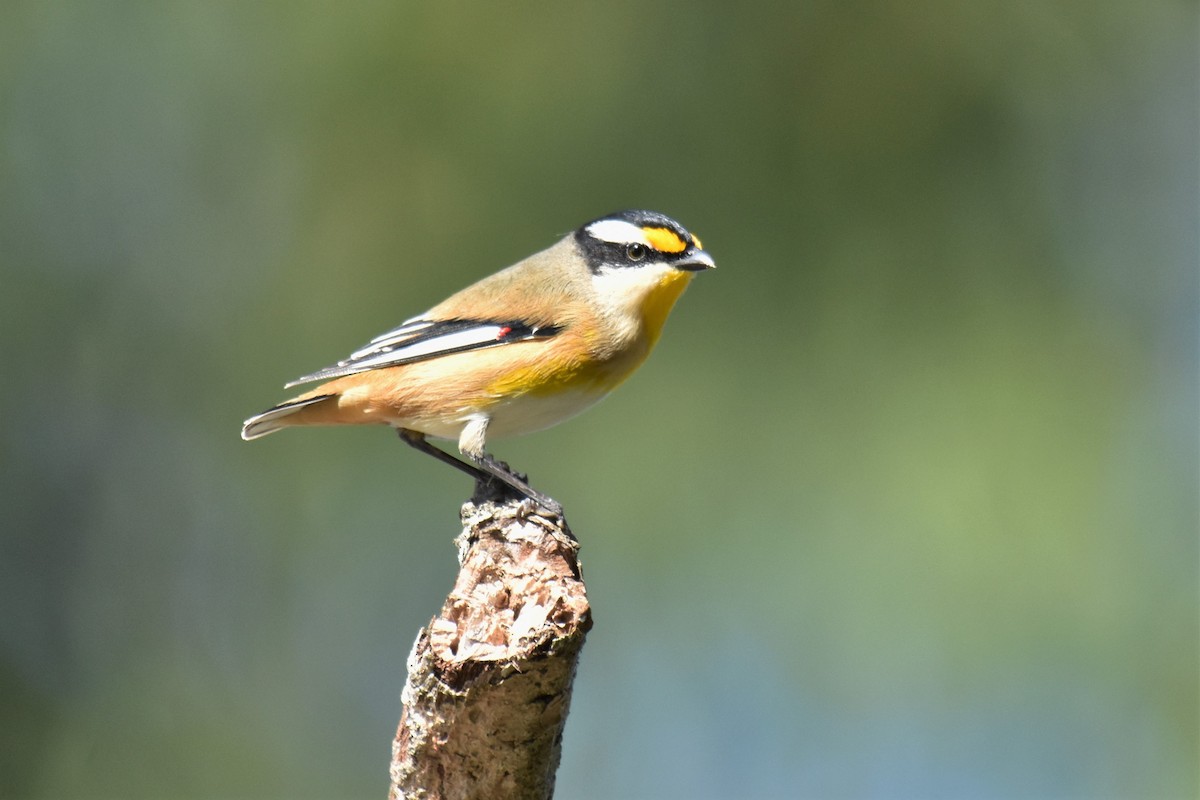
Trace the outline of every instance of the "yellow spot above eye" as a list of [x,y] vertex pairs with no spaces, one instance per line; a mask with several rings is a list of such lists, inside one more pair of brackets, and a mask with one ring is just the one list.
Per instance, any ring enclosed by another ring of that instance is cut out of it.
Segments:
[[692,242],[697,249],[703,249],[701,241],[695,234],[691,234]]
[[679,235],[669,228],[657,227],[643,227],[642,230],[649,244],[659,252],[672,253],[682,252],[687,249],[687,244]]

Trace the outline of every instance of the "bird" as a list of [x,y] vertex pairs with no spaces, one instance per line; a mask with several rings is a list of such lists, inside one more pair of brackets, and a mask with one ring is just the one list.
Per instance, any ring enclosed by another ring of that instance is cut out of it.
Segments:
[[[561,504],[531,487],[525,477],[491,455],[486,446],[492,439],[526,434],[553,426],[588,408],[612,391],[643,363],[659,339],[670,311],[695,274],[716,267],[698,238],[669,216],[649,210],[624,210],[589,221],[548,248],[484,278],[375,338],[339,362],[288,382],[284,389],[319,381],[319,386],[244,420],[241,437],[250,441],[292,426],[364,424],[385,424],[395,428],[404,442],[486,483],[498,480],[555,515],[562,516]],[[456,442],[461,459],[429,442],[429,438]]]

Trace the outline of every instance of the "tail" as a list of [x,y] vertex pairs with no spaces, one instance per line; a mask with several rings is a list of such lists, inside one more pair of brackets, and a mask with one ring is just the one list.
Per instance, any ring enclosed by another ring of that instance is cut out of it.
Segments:
[[298,420],[289,422],[287,418],[307,408],[336,397],[334,393],[287,402],[281,404],[249,418],[244,423],[241,434],[242,438],[247,441],[262,437],[297,423]]

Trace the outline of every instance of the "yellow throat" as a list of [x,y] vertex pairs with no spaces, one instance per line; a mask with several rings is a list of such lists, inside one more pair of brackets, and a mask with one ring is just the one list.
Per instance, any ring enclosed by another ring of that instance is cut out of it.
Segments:
[[692,272],[677,270],[665,275],[647,294],[642,303],[641,312],[643,317],[649,348],[653,347],[660,336],[668,315],[693,276]]

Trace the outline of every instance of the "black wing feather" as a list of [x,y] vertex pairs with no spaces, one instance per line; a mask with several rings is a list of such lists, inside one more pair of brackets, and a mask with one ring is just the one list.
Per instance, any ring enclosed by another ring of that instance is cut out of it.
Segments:
[[418,318],[408,321],[399,327],[379,336],[344,360],[289,382],[285,387],[432,359],[451,354],[533,340],[551,338],[563,329],[559,326],[537,326],[518,321],[503,322],[491,320],[427,320]]

